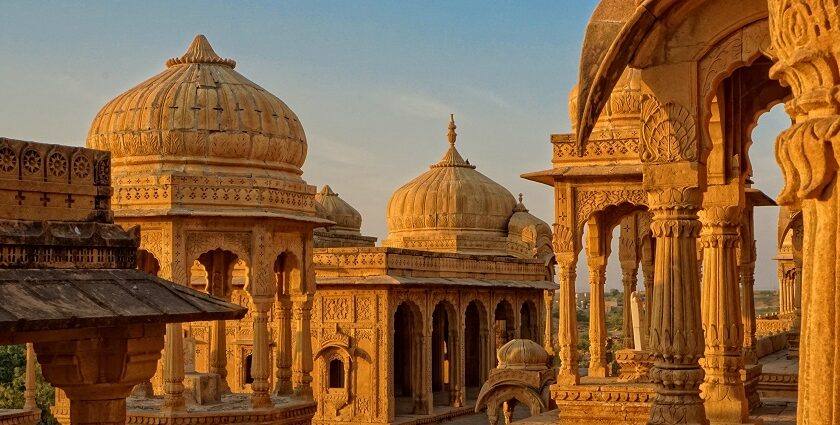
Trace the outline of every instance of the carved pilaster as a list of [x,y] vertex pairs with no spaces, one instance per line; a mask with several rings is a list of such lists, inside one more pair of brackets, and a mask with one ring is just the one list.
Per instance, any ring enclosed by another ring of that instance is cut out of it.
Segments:
[[705,371],[705,379],[701,388],[707,417],[711,423],[745,423],[748,418],[748,406],[741,376],[743,365],[741,354],[743,334],[740,306],[737,248],[740,238],[738,231],[741,215],[740,206],[707,206],[699,215],[702,223],[701,240],[704,268],[702,290],[702,317],[705,334],[705,357],[701,362]]
[[162,409],[163,413],[168,414],[186,411],[185,404],[183,379],[184,381],[183,336],[181,323],[171,323],[166,325],[166,330],[164,352],[164,399]]
[[649,192],[649,204],[653,216],[651,226],[652,234],[656,239],[655,271],[650,318],[650,348],[656,357],[650,376],[656,387],[657,396],[651,409],[649,424],[707,424],[702,400],[699,395],[699,387],[705,374],[697,362],[703,353],[703,334],[701,325],[700,296],[696,250],[697,238],[701,226],[696,216],[700,205],[700,195],[696,187],[655,189]]

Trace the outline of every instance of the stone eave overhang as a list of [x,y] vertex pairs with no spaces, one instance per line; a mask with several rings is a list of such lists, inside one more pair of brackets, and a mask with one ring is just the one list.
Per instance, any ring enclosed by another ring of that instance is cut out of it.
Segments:
[[638,179],[640,183],[642,179],[642,164],[635,164],[633,165],[593,165],[577,166],[559,167],[546,170],[522,174],[521,178],[541,183],[552,186],[557,182],[564,181],[572,181],[593,182],[601,180],[610,181],[617,177],[629,179]]
[[245,308],[134,269],[17,269],[7,268],[0,271],[0,333],[33,332],[104,327],[216,320],[240,320],[248,312]]
[[150,209],[136,210],[132,209],[130,210],[115,210],[114,215],[116,220],[125,219],[147,218],[162,217],[186,217],[209,218],[259,218],[276,219],[293,221],[308,225],[313,228],[328,227],[337,224],[333,221],[314,216],[299,214],[268,211],[240,210],[227,210],[209,209],[205,210],[181,209]]
[[550,281],[527,281],[463,278],[414,277],[383,275],[367,276],[329,277],[316,277],[316,284],[321,286],[330,285],[342,286],[357,285],[398,286],[463,287],[474,288],[478,287],[491,288],[528,289],[553,290],[558,289],[558,285]]

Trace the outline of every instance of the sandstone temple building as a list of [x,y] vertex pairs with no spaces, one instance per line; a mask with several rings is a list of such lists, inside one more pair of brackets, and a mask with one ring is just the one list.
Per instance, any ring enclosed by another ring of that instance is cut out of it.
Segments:
[[349,237],[322,242],[314,256],[317,290],[313,307],[312,335],[315,359],[313,383],[319,408],[314,423],[393,423],[408,415],[426,421],[472,412],[479,390],[496,364],[496,351],[511,339],[525,338],[551,348],[550,312],[554,289],[551,227],[535,217],[508,190],[476,170],[457,150],[454,118],[449,123],[448,147],[442,159],[416,178],[396,190],[388,203],[387,216],[389,233],[381,248],[357,243],[361,221],[354,209],[326,189],[319,194],[325,216],[333,218]]

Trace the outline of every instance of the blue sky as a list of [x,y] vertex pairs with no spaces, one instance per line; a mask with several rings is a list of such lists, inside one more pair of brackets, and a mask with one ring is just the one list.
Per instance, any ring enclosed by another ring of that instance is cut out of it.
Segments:
[[[567,96],[576,80],[581,39],[595,0],[525,1],[352,1],[212,2],[115,1],[35,2],[6,0],[0,4],[0,136],[83,146],[89,123],[103,103],[163,69],[167,58],[181,55],[196,33],[204,33],[220,55],[236,59],[238,71],[284,100],[299,115],[310,143],[304,178],[313,185],[327,184],[364,214],[363,233],[385,238],[385,209],[390,193],[438,160],[445,150],[448,113],[456,113],[460,150],[479,170],[516,193],[524,193],[527,207],[546,221],[552,223],[552,193],[549,187],[519,179],[520,173],[550,168],[549,134],[569,131]],[[773,132],[785,127],[784,116],[778,108],[761,121],[752,153],[758,187],[775,197],[782,180],[772,155]],[[768,259],[774,255],[775,211],[759,214],[760,225],[766,226],[759,244],[758,287],[776,287],[775,264]],[[617,267],[610,267],[608,287],[621,285]],[[579,288],[586,288],[585,263],[579,264]]]

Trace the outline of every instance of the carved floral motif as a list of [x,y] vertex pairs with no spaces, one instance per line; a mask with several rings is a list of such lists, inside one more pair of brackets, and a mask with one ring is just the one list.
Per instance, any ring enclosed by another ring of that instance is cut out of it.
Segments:
[[653,96],[647,95],[643,97],[641,137],[642,147],[640,158],[644,163],[665,163],[679,161],[697,161],[697,138],[694,117],[689,111],[680,105],[670,102],[663,105]]

